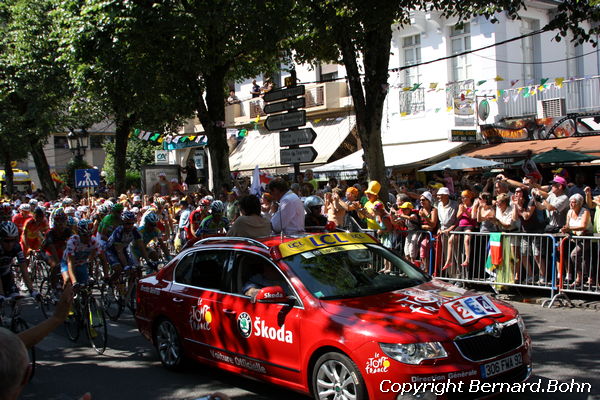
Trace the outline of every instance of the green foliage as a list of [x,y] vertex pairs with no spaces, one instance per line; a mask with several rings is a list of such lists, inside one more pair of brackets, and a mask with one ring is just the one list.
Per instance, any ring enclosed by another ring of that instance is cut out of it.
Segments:
[[[127,171],[126,178],[128,188],[134,180],[136,187],[139,187],[139,182],[141,178],[141,166],[150,165],[154,164],[155,155],[154,151],[162,149],[161,145],[145,141],[135,139],[131,139],[128,144],[126,156],[126,163],[125,167]],[[114,177],[115,143],[111,141],[106,141],[103,146],[106,153],[106,157],[103,170],[106,174],[105,180],[109,183],[114,183],[115,177]]]

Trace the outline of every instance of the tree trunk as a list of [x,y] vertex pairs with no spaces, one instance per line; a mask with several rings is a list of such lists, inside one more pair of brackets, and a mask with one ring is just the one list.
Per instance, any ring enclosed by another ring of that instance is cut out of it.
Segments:
[[206,84],[206,103],[200,95],[197,107],[198,117],[203,126],[208,139],[208,146],[210,153],[211,167],[213,179],[213,185],[212,192],[217,197],[220,193],[221,185],[226,184],[231,185],[231,176],[229,164],[229,156],[225,125],[225,104],[224,100],[225,76],[226,67],[216,69],[209,74],[204,76]]
[[127,192],[126,181],[126,153],[130,131],[133,125],[133,119],[125,116],[116,116],[116,123],[115,145],[114,166],[115,188],[115,194],[118,195]]
[[4,164],[5,178],[5,186],[3,194],[12,195],[14,192],[14,176],[11,163],[11,157],[10,152],[5,149],[3,151]]
[[[29,139],[31,147],[31,152],[42,187],[42,191],[49,200],[53,200],[57,198],[57,190],[52,179],[49,166],[44,151],[42,142],[35,136],[31,135]],[[46,133],[43,137],[48,137]]]
[[381,124],[383,113],[383,106],[387,93],[389,58],[392,34],[391,27],[391,21],[382,21],[378,27],[365,33],[366,45],[363,54],[363,62],[365,74],[364,84],[361,84],[361,76],[357,61],[358,52],[351,40],[349,35],[342,33],[337,41],[341,50],[342,58],[348,74],[350,90],[353,100],[356,116],[357,130],[364,153],[363,158],[367,167],[368,180],[377,180],[381,185],[379,196],[384,203],[388,201],[388,188],[382,144],[381,131]]

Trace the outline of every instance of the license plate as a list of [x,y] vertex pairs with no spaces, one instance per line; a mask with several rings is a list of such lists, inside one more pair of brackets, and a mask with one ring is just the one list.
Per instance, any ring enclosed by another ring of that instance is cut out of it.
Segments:
[[518,367],[523,363],[521,353],[517,353],[499,360],[488,363],[481,366],[481,376],[484,378],[488,378]]

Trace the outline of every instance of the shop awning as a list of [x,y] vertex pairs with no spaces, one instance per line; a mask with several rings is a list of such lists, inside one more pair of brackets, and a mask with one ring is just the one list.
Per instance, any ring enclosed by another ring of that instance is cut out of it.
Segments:
[[[387,144],[383,146],[384,159],[386,167],[395,167],[399,166],[408,167],[412,166],[416,164],[421,164],[432,159],[444,157],[458,150],[464,143],[450,142],[446,139],[426,141],[405,143]],[[336,161],[313,169],[316,172],[329,172],[353,170],[361,169],[363,165],[363,149]]]
[[[261,169],[281,167],[280,158],[279,132],[268,132],[261,127],[259,132],[249,131],[248,135],[238,145],[229,158],[231,171],[238,171],[253,170],[257,164]],[[312,164],[303,165],[303,169],[309,165],[317,165],[326,163],[343,142],[354,127],[355,121],[354,116],[318,119],[307,122],[306,127],[312,127],[317,135],[315,141],[311,146],[316,150],[318,155]]]
[[600,136],[594,136],[572,137],[555,139],[524,141],[508,142],[497,144],[483,146],[471,151],[465,153],[466,156],[484,158],[507,162],[512,162],[527,156],[529,151],[534,155],[547,152],[555,148],[563,150],[574,151],[596,156],[600,156]]

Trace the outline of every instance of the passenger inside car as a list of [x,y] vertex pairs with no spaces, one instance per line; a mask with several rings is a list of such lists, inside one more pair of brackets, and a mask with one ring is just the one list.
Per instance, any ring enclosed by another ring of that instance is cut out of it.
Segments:
[[269,286],[281,286],[288,295],[287,284],[281,273],[274,267],[258,256],[248,255],[243,257],[240,261],[238,272],[240,277],[242,277],[241,294],[251,297],[253,302],[256,295],[261,288]]

